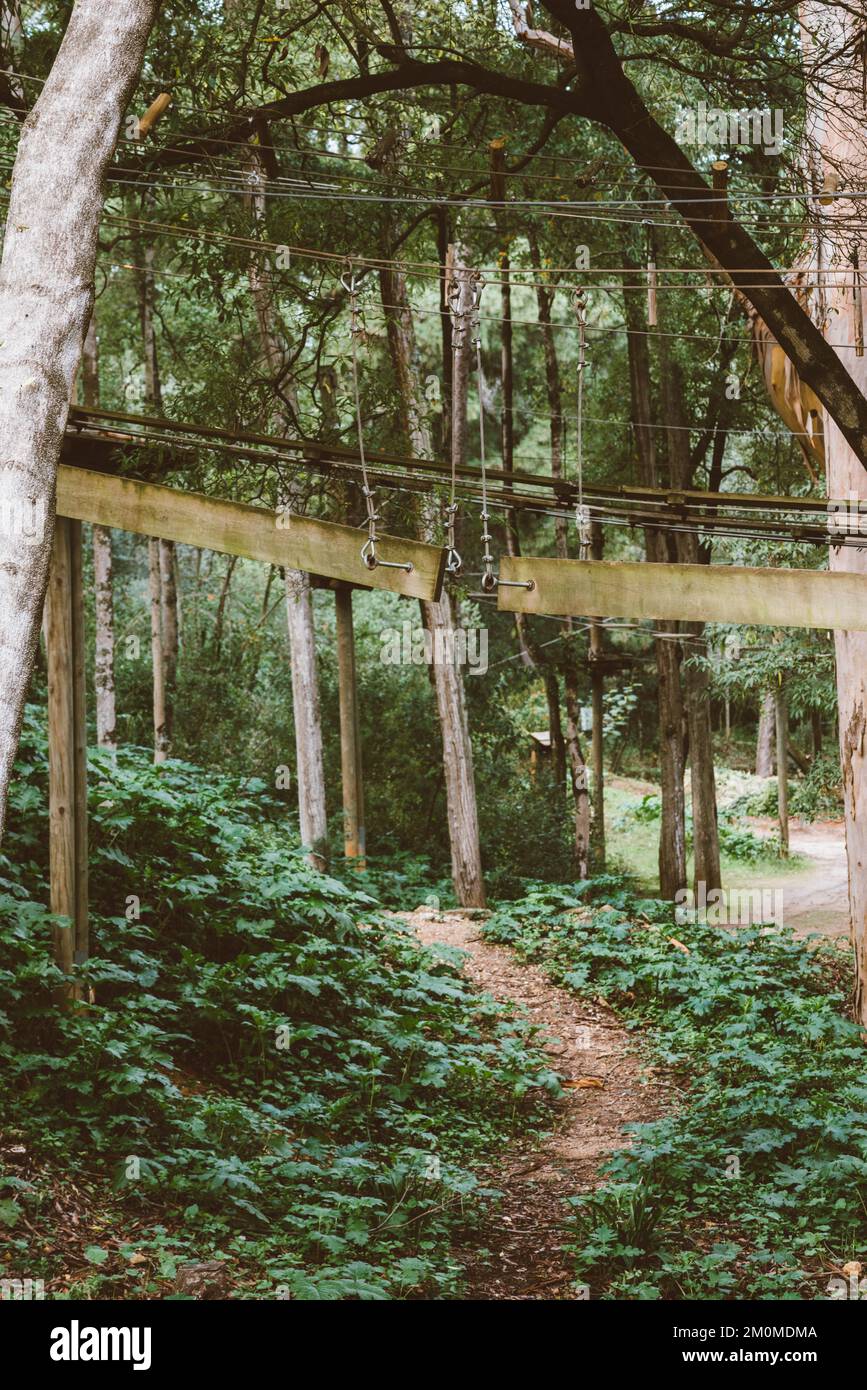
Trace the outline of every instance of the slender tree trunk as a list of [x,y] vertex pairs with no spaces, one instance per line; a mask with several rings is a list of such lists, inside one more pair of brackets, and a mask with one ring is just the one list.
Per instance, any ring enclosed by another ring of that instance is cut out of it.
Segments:
[[788,857],[789,849],[788,784],[788,708],[785,688],[782,683],[774,691],[775,710],[777,779],[778,777],[778,805],[781,857]]
[[812,751],[814,760],[821,755],[823,741],[822,718],[821,710],[815,708],[810,711],[812,746]]
[[762,697],[757,736],[755,772],[757,776],[767,778],[772,776],[774,772],[775,750],[775,704],[773,692],[767,690]]
[[[863,14],[817,0],[805,0],[800,9],[807,88],[807,159],[814,195],[826,189],[864,189],[867,176],[867,122],[864,109],[863,64],[856,59],[863,30]],[[839,729],[849,881],[850,928],[856,967],[855,1016],[867,1025],[867,633],[835,631]],[[853,245],[859,250],[862,267],[867,261],[863,203],[840,196],[824,207],[816,199],[811,208],[816,224],[811,279],[820,283],[811,300],[813,318],[837,346],[836,351],[861,392],[867,391],[867,356],[857,357],[851,255]],[[824,419],[827,494],[830,498],[867,500],[867,473],[826,409]],[[867,575],[867,551],[854,546],[831,547],[830,568]]]
[[[94,676],[97,743],[112,750],[116,750],[116,702],[114,664],[115,641],[113,599],[113,563],[111,533],[108,528],[94,524],[92,531],[95,603],[95,647]],[[95,311],[91,317],[83,348],[81,383],[83,403],[86,407],[97,408],[100,402],[98,345]]]
[[[564,681],[564,702],[566,713],[564,740],[574,807],[574,842],[577,873],[585,878],[589,871],[590,839],[590,806],[586,765],[580,739],[580,706],[578,676],[573,649],[574,623],[567,617],[562,628],[564,649],[561,664]],[[540,325],[545,367],[546,396],[550,418],[551,470],[553,478],[562,477],[565,437],[560,366],[552,320],[554,292],[543,284],[541,252],[534,232],[528,234],[531,263],[536,273],[537,318]],[[559,515],[554,521],[556,550],[559,558],[568,558],[568,521]]]
[[[306,572],[286,569],[284,578],[295,732],[300,835],[314,865],[324,867],[328,857],[328,834],[321,717],[311,578]],[[258,326],[261,353],[272,380],[277,401],[274,413],[278,430],[289,433],[293,403],[289,362],[277,311],[271,271],[262,257],[254,253],[249,260],[248,278]],[[266,175],[260,158],[251,147],[249,158],[252,183],[251,209],[257,234],[264,228]],[[291,495],[284,500],[291,505],[296,499]]]
[[8,789],[36,648],[51,549],[57,466],[75,377],[93,304],[93,281],[105,170],[115,148],[120,122],[138,76],[157,5],[156,0],[119,0],[109,8],[100,0],[77,0],[55,62],[21,134],[14,169],[0,272],[0,432],[6,461],[0,475],[0,510],[4,516],[35,507],[46,516],[42,535],[24,547],[12,527],[0,537],[0,830],[5,819]]
[[219,596],[215,618],[213,641],[215,664],[219,663],[221,657],[225,618],[232,578],[238,557],[233,555],[228,558],[227,564]]
[[159,543],[162,645],[166,699],[166,733],[169,747],[173,742],[176,683],[179,652],[179,609],[176,573],[177,561],[175,543],[161,538]]
[[292,688],[296,749],[300,835],[314,865],[324,868],[328,860],[328,847],[321,717],[310,577],[304,572],[287,569],[285,580],[288,631],[292,664]]
[[[708,892],[722,887],[711,716],[710,679],[707,669],[695,665],[689,658],[707,658],[703,622],[680,624],[686,643],[685,655],[687,659],[681,670],[688,739],[693,830],[694,877],[696,896],[700,893],[699,884]],[[671,486],[679,491],[693,486],[693,470],[690,455],[690,436],[683,401],[683,384],[679,368],[670,358],[666,347],[667,339],[660,336],[660,362],[666,423],[670,426],[667,443]],[[681,531],[676,538],[677,555],[680,563],[697,564],[710,560],[710,550],[700,548],[696,534]]]
[[[158,560],[160,641],[159,646],[160,671],[155,671],[154,710],[162,722],[154,725],[155,760],[162,762],[171,750],[174,727],[174,702],[178,653],[178,607],[175,577],[175,542],[161,539],[157,542]],[[146,411],[159,417],[163,412],[162,386],[156,325],[157,288],[156,283],[156,253],[153,241],[147,237],[138,239],[138,296],[143,349]],[[143,202],[145,212],[152,205],[152,197],[148,194]],[[158,652],[153,649],[154,661]]]
[[92,534],[95,594],[95,684],[97,740],[99,745],[113,750],[117,747],[114,661],[113,561],[110,529],[94,525]]
[[151,629],[154,750],[154,763],[163,763],[168,757],[169,749],[166,725],[166,708],[161,617],[161,595],[159,541],[151,537],[148,543],[148,565]]
[[[684,783],[684,722],[681,692],[679,643],[668,636],[659,635],[655,642],[658,694],[661,816],[659,850],[660,893],[665,898],[671,898],[686,885],[686,837]],[[626,316],[631,408],[640,480],[643,485],[657,485],[657,464],[652,422],[650,366],[645,317],[636,293],[628,288],[624,296]],[[664,561],[669,559],[664,536],[660,531],[648,528],[644,536],[648,561]],[[671,623],[656,622],[654,626],[659,634],[673,630]],[[638,274],[628,277],[627,285],[640,285]],[[628,256],[628,249],[624,246],[623,255]]]
[[590,803],[586,764],[581,750],[580,733],[580,702],[577,667],[571,654],[567,654],[564,663],[564,701],[566,713],[565,738],[575,810],[574,848],[576,869],[579,878],[586,878],[589,873],[590,835]]
[[[453,882],[457,901],[463,906],[485,906],[485,893],[480,847],[475,780],[462,671],[454,662],[434,662],[432,669],[443,748],[443,763]],[[405,278],[396,267],[384,267],[380,272],[380,287],[383,304],[395,307],[385,309],[390,353],[397,383],[403,432],[415,457],[432,457],[432,445],[429,421],[419,383],[415,335]],[[439,601],[424,603],[425,626],[432,632],[434,652],[438,649],[437,636],[446,652],[455,650],[451,635],[459,622],[452,595],[445,589]],[[466,448],[466,408],[469,362],[467,353],[459,353],[452,388],[452,447]],[[421,528],[424,538],[435,542],[439,523],[434,500],[428,497],[422,503]]]

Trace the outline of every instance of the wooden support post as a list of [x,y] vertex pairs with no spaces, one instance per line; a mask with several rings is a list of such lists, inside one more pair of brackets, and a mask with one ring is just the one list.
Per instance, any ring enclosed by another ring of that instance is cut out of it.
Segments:
[[789,856],[788,786],[788,712],[785,688],[781,682],[775,690],[776,742],[778,789],[778,802],[781,854],[784,858]]
[[362,765],[351,586],[340,584],[335,587],[335,605],[338,660],[338,672],[345,857],[357,869],[365,868],[365,832]]
[[[75,962],[86,959],[88,945],[87,884],[86,738],[84,698],[84,644],[81,599],[81,526],[58,516],[56,522],[47,595],[45,625],[48,672],[49,829],[50,911],[70,919],[71,927],[56,927],[54,941],[55,961],[64,974],[70,974]],[[74,990],[64,990],[64,998],[74,997]]]
[[75,827],[75,963],[83,964],[89,957],[89,898],[87,780],[86,665],[85,625],[84,618],[82,527],[80,521],[69,521],[71,635],[72,639],[73,736]]

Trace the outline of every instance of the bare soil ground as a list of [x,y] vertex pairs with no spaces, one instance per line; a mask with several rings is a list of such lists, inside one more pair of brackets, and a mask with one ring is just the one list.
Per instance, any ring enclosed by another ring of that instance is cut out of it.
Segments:
[[438,914],[422,909],[401,915],[427,946],[440,942],[467,952],[465,972],[475,985],[502,1001],[515,1001],[529,1019],[543,1030],[544,1044],[564,1086],[564,1096],[553,1105],[553,1131],[539,1143],[525,1141],[504,1152],[483,1178],[504,1194],[501,1202],[492,1210],[482,1230],[474,1233],[473,1247],[456,1251],[466,1270],[470,1300],[527,1300],[570,1299],[576,1296],[568,1255],[562,1250],[569,1215],[568,1198],[593,1189],[600,1182],[600,1166],[608,1155],[630,1142],[625,1126],[651,1120],[670,1109],[676,1100],[665,1078],[638,1060],[630,1035],[605,1004],[579,999],[555,986],[538,966],[521,964],[509,949],[485,942],[478,923],[455,913]]

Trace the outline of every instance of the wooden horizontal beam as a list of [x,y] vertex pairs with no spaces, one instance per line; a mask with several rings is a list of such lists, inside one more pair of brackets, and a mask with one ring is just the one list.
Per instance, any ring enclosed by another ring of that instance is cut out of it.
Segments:
[[369,571],[360,557],[366,534],[355,528],[239,503],[62,465],[58,472],[57,514],[65,517],[191,545],[426,600],[435,600],[441,595],[446,551],[426,543],[383,535],[376,540],[379,560],[412,564],[412,571],[381,567]]
[[684,564],[584,561],[502,556],[500,562],[500,579],[516,582],[533,581],[534,589],[498,587],[498,606],[505,611],[555,615],[701,621],[780,627],[786,626],[867,632],[867,576],[840,572]]

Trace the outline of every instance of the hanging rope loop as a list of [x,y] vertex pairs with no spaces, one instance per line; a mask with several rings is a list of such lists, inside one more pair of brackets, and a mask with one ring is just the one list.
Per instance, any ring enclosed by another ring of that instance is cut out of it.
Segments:
[[[452,578],[458,578],[463,570],[463,560],[456,547],[456,528],[458,509],[456,498],[456,461],[454,444],[451,445],[451,461],[450,499],[445,511],[446,523],[446,543],[447,549],[445,573]],[[460,285],[456,276],[449,283],[448,298],[452,321],[452,353],[453,371],[459,348],[463,346],[463,341],[466,330],[465,316],[460,312]]]
[[402,569],[409,574],[414,566],[409,562],[391,562],[380,559],[377,554],[377,524],[381,518],[376,509],[374,492],[368,476],[364,443],[359,381],[357,341],[362,331],[360,320],[358,300],[358,288],[352,260],[347,259],[340,283],[349,297],[351,362],[359,457],[362,471],[362,494],[365,500],[367,529],[368,535],[360,553],[364,567],[371,571],[379,567]]

